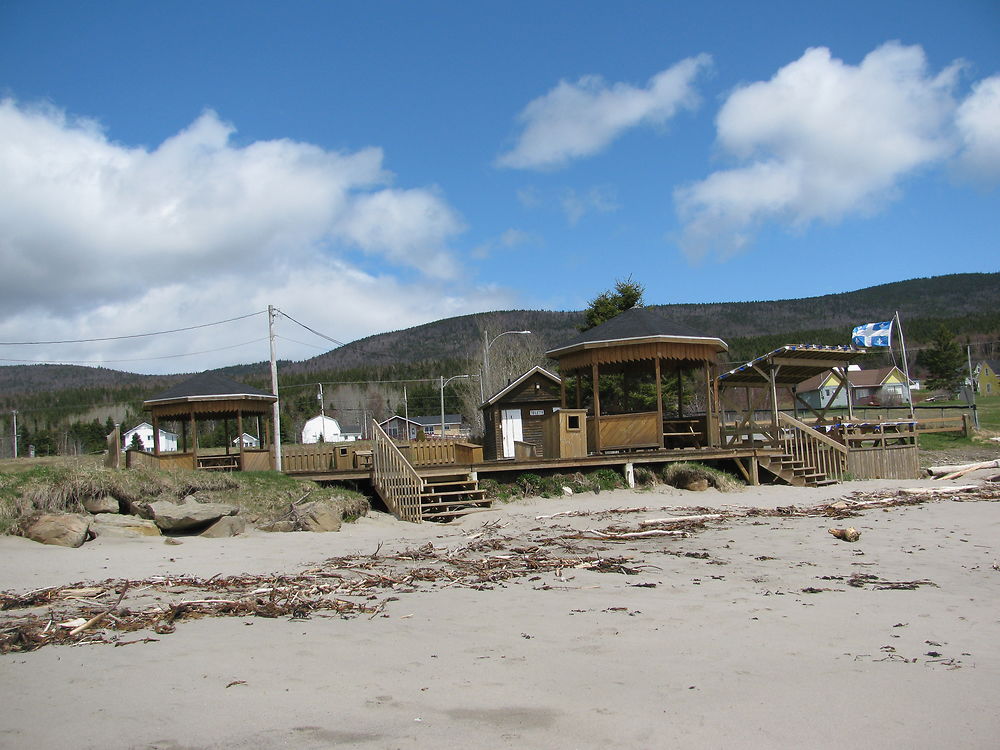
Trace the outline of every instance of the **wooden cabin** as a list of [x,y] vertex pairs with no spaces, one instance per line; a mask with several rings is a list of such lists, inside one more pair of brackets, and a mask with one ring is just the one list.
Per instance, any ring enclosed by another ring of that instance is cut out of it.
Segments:
[[484,422],[484,456],[486,460],[512,459],[518,457],[544,457],[550,454],[545,443],[546,423],[549,417],[561,404],[561,379],[543,368],[536,366],[522,375],[488,400],[481,406]]

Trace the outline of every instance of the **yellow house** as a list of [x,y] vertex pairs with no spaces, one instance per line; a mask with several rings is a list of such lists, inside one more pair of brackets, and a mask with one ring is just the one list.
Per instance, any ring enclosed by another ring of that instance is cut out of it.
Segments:
[[975,387],[977,392],[983,395],[995,395],[1000,394],[1000,361],[996,360],[982,360],[977,365],[975,371]]
[[[869,370],[851,370],[846,373],[850,382],[852,403],[857,406],[890,406],[901,405],[907,402],[909,395],[905,374],[898,367],[893,366]],[[831,404],[830,400],[837,391],[839,380],[833,373],[827,372],[809,379],[798,386],[797,396],[801,402],[815,408],[826,407],[845,407],[847,403],[847,394],[842,388]]]

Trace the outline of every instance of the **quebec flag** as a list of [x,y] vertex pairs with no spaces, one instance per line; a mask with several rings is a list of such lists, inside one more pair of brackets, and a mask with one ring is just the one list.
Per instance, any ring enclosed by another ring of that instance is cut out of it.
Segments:
[[862,347],[890,347],[892,321],[869,323],[854,328],[852,334],[852,342],[855,346]]

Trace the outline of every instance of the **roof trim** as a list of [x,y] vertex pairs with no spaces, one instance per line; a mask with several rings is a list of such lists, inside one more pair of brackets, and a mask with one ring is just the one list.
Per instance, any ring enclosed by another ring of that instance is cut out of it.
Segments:
[[613,345],[645,343],[698,343],[707,344],[711,343],[721,347],[720,351],[728,351],[729,347],[722,339],[715,337],[671,335],[665,334],[661,335],[608,339],[575,343],[549,350],[545,354],[550,357],[557,354],[566,354],[572,351],[583,350],[594,348],[605,348]]
[[492,405],[506,394],[529,378],[533,374],[537,373],[549,378],[554,383],[558,385],[562,383],[561,378],[555,375],[544,368],[536,365],[531,369],[526,372],[482,404],[480,408]]

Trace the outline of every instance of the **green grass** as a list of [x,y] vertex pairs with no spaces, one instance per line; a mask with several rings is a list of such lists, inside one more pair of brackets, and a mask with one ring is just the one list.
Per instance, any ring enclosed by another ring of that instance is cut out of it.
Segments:
[[971,438],[967,438],[955,433],[928,433],[919,436],[919,446],[920,450],[935,451],[953,449],[957,449],[980,446],[983,444]]

